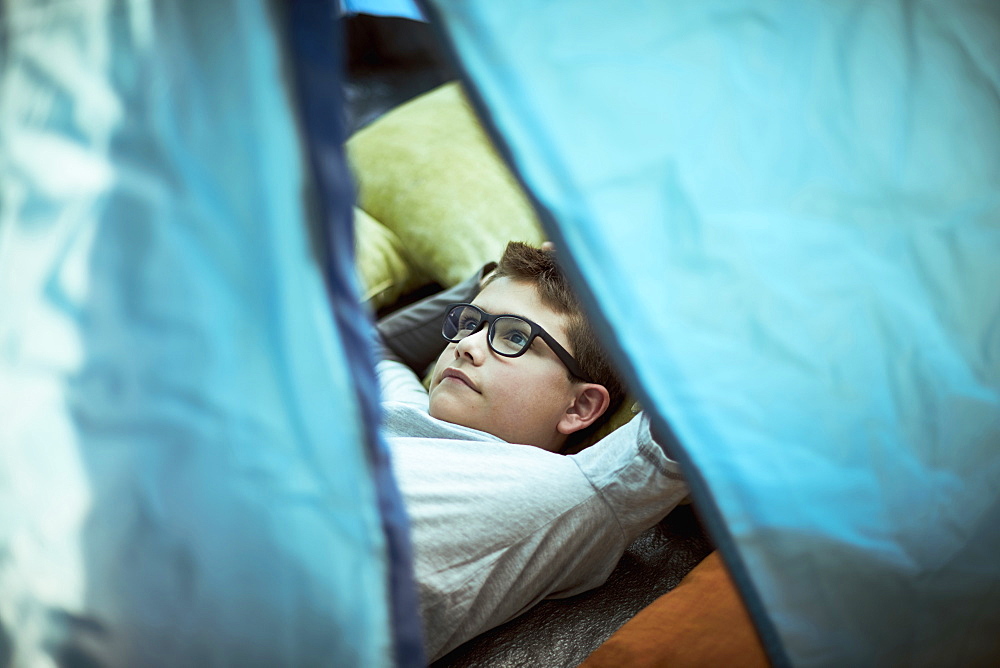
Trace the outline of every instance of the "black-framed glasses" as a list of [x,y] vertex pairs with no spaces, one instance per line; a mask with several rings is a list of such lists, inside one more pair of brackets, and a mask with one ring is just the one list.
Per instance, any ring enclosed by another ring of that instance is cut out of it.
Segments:
[[524,355],[537,335],[548,345],[567,368],[573,376],[586,382],[592,382],[568,351],[538,324],[519,316],[508,314],[493,315],[472,304],[459,303],[448,305],[442,328],[442,333],[445,339],[451,342],[457,342],[477,332],[488,325],[487,340],[490,348],[497,354],[507,357],[516,357]]

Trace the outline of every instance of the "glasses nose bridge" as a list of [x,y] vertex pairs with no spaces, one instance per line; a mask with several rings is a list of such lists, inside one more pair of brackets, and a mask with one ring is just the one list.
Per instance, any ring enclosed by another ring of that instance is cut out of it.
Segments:
[[464,338],[469,338],[483,332],[485,333],[488,339],[495,317],[487,313],[480,310],[481,318],[476,328],[468,335]]
[[487,349],[491,348],[489,341],[489,331],[492,323],[484,316],[476,328],[471,332],[456,342],[456,347],[459,351],[466,350],[471,346],[476,345],[479,340],[477,337],[479,334],[483,334],[485,339],[481,345]]

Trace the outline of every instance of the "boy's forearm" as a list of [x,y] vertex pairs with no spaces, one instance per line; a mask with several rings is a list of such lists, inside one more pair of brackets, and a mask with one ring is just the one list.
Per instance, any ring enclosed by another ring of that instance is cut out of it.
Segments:
[[441,326],[445,308],[448,304],[460,302],[471,302],[479,292],[480,281],[495,267],[495,263],[489,263],[464,282],[401,309],[378,321],[376,325],[381,341],[381,358],[401,361],[421,375],[435,360],[447,344],[441,333]]

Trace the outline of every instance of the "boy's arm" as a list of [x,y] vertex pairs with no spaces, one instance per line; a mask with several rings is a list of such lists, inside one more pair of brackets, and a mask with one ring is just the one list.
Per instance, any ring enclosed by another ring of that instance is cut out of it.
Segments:
[[642,532],[660,520],[685,499],[688,493],[688,487],[677,463],[668,457],[660,443],[653,438],[648,415],[641,413],[632,420],[615,430],[595,444],[577,454],[570,455],[616,516],[628,544]]
[[479,292],[480,282],[497,264],[488,263],[466,281],[401,309],[378,321],[376,325],[380,341],[379,358],[402,362],[419,374],[423,374],[435,360],[447,344],[441,333],[442,321],[446,306],[452,303],[471,302]]

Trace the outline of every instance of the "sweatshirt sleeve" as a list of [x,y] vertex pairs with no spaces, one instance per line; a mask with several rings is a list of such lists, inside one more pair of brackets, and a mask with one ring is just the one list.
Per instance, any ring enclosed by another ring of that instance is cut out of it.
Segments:
[[428,408],[428,395],[420,380],[410,368],[400,362],[390,359],[382,359],[376,365],[376,374],[381,391],[383,404],[387,402],[397,402],[414,406],[426,412]]
[[688,495],[688,488],[677,463],[666,456],[662,448],[651,436],[648,415],[641,413],[632,420],[586,450],[571,456],[584,475],[606,502],[618,521],[628,543],[668,514]]

